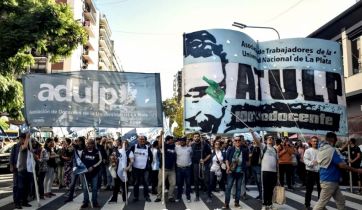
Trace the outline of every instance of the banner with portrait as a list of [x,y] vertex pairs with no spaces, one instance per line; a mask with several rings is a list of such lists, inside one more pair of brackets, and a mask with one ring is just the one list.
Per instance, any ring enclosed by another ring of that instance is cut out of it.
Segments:
[[340,135],[347,135],[346,106],[340,45],[336,42],[318,39],[304,38],[285,39],[263,42],[256,42],[246,34],[237,31],[221,29],[211,29],[184,34],[184,66],[183,70],[184,84],[185,128],[187,132],[198,131],[212,133],[231,133],[248,132],[247,126],[257,130],[284,132],[309,133],[323,134],[329,131],[333,131]]

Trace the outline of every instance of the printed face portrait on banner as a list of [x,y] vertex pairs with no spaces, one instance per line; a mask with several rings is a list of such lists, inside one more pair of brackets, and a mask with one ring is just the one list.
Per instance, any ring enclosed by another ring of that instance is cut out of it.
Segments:
[[249,127],[266,131],[289,132],[325,133],[327,131],[334,131],[340,134],[345,134],[347,130],[346,121],[346,109],[340,48],[337,42],[323,40],[299,38],[278,40],[258,43],[243,33],[235,31],[222,29],[211,29],[184,34],[184,62],[183,75],[185,128],[186,132],[198,131],[213,133],[228,133],[247,132]]
[[[185,121],[186,127],[192,131],[196,130],[204,132],[221,133],[228,129],[234,129],[239,123],[233,124],[229,124],[233,117],[225,110],[233,108],[228,105],[222,105],[223,103],[234,104],[239,104],[239,99],[248,100],[257,100],[258,94],[258,84],[256,72],[252,66],[257,64],[256,59],[250,58],[243,58],[239,49],[243,46],[235,46],[241,34],[236,35],[229,32],[230,36],[223,39],[216,39],[217,34],[212,34],[207,31],[200,31],[192,33],[185,34],[184,39],[185,43],[184,50],[185,65],[183,70],[185,107],[187,107],[185,111]],[[217,84],[223,95],[222,101],[216,101],[205,92],[210,84],[204,80]],[[256,57],[255,46],[244,51]],[[250,43],[251,39],[245,35],[245,43]],[[241,64],[242,62],[247,64]]]

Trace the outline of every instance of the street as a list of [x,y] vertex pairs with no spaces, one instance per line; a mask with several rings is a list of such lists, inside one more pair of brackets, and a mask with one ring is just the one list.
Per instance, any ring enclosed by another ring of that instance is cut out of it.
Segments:
[[[220,209],[222,208],[224,197],[223,193],[214,192],[211,204],[206,202],[206,193],[201,197],[201,201],[197,202],[193,201],[195,194],[191,194],[192,203],[187,203],[185,197],[183,201],[176,203],[167,203],[164,206],[160,201],[159,203],[151,202],[145,202],[141,196],[139,202],[132,202],[133,195],[132,188],[130,186],[129,198],[130,204],[126,205],[122,202],[121,193],[118,197],[118,203],[114,204],[109,204],[106,202],[110,199],[112,191],[101,190],[98,196],[98,200],[102,210],[139,210],[143,209],[148,210],[160,210],[164,209],[173,210],[186,210],[184,209],[197,210]],[[53,190],[56,196],[41,201],[41,207],[36,209],[37,205],[36,200],[29,202],[33,207],[23,207],[23,209],[56,210],[79,210],[83,199],[83,195],[81,190],[76,191],[76,195],[73,202],[64,204],[66,189],[59,190],[54,185]],[[6,173],[2,173],[0,176],[0,210],[9,210],[14,208],[12,197],[12,174]],[[305,189],[296,189],[294,192],[286,191],[287,201],[285,205],[279,206],[277,204],[278,209],[283,210],[304,209],[304,199]],[[261,209],[261,202],[255,198],[257,195],[257,188],[253,185],[248,185],[247,200],[242,200],[241,204],[241,208],[233,208],[233,202],[231,202],[231,209]],[[362,196],[360,195],[350,193],[346,187],[342,187],[346,202],[346,210],[358,210],[362,209]],[[337,208],[332,198],[328,205],[328,210],[333,210]],[[317,194],[315,190],[312,197],[312,206],[317,202]],[[151,199],[153,202],[156,198],[155,195],[151,195]]]

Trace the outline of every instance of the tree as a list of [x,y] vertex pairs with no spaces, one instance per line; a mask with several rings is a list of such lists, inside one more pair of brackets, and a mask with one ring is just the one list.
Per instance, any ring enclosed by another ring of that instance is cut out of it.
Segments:
[[176,118],[175,120],[178,126],[174,129],[173,134],[174,132],[174,136],[179,137],[185,136],[184,135],[183,116],[184,116],[183,114],[183,110],[184,110],[182,105],[178,107],[177,111]]
[[0,117],[0,127],[4,130],[5,130],[9,129],[9,125],[7,121],[4,117]]
[[[34,54],[46,55],[50,61],[54,62],[60,58],[69,56],[80,44],[85,44],[87,39],[87,35],[81,24],[73,19],[73,15],[71,9],[65,4],[58,4],[53,0],[2,0],[0,3],[0,90],[0,112],[8,112],[12,118],[21,116],[20,110],[22,101],[21,84],[15,80],[30,67],[34,62]],[[12,94],[8,92],[15,90]]]
[[183,106],[177,102],[177,97],[173,97],[175,98],[167,99],[164,101],[163,102],[163,110],[165,114],[165,116],[169,118],[170,120],[169,125],[168,125],[170,130],[172,125],[175,121],[176,122],[178,126],[174,129],[174,134],[176,137],[180,137],[183,136],[184,131],[183,124]]

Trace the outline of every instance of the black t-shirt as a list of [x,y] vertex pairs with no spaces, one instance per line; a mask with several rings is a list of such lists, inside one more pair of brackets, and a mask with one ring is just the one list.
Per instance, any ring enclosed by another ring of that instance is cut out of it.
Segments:
[[[211,154],[211,150],[210,146],[207,143],[203,142],[199,142],[201,143],[196,143],[192,144],[192,163],[198,164],[199,163],[201,158],[204,158],[210,154]],[[210,163],[210,159],[204,163],[206,165]],[[201,153],[202,151],[202,155],[201,157]]]
[[[361,153],[361,152],[358,146],[356,144],[355,146],[350,148],[350,152],[351,160],[355,159],[357,156],[357,155]],[[360,159],[351,164],[352,167],[359,168],[360,166],[361,158],[360,156]]]
[[249,163],[253,166],[258,166],[258,165],[260,166],[261,165],[260,161],[261,157],[261,151],[260,147],[256,146],[255,145],[252,149],[251,162]]

